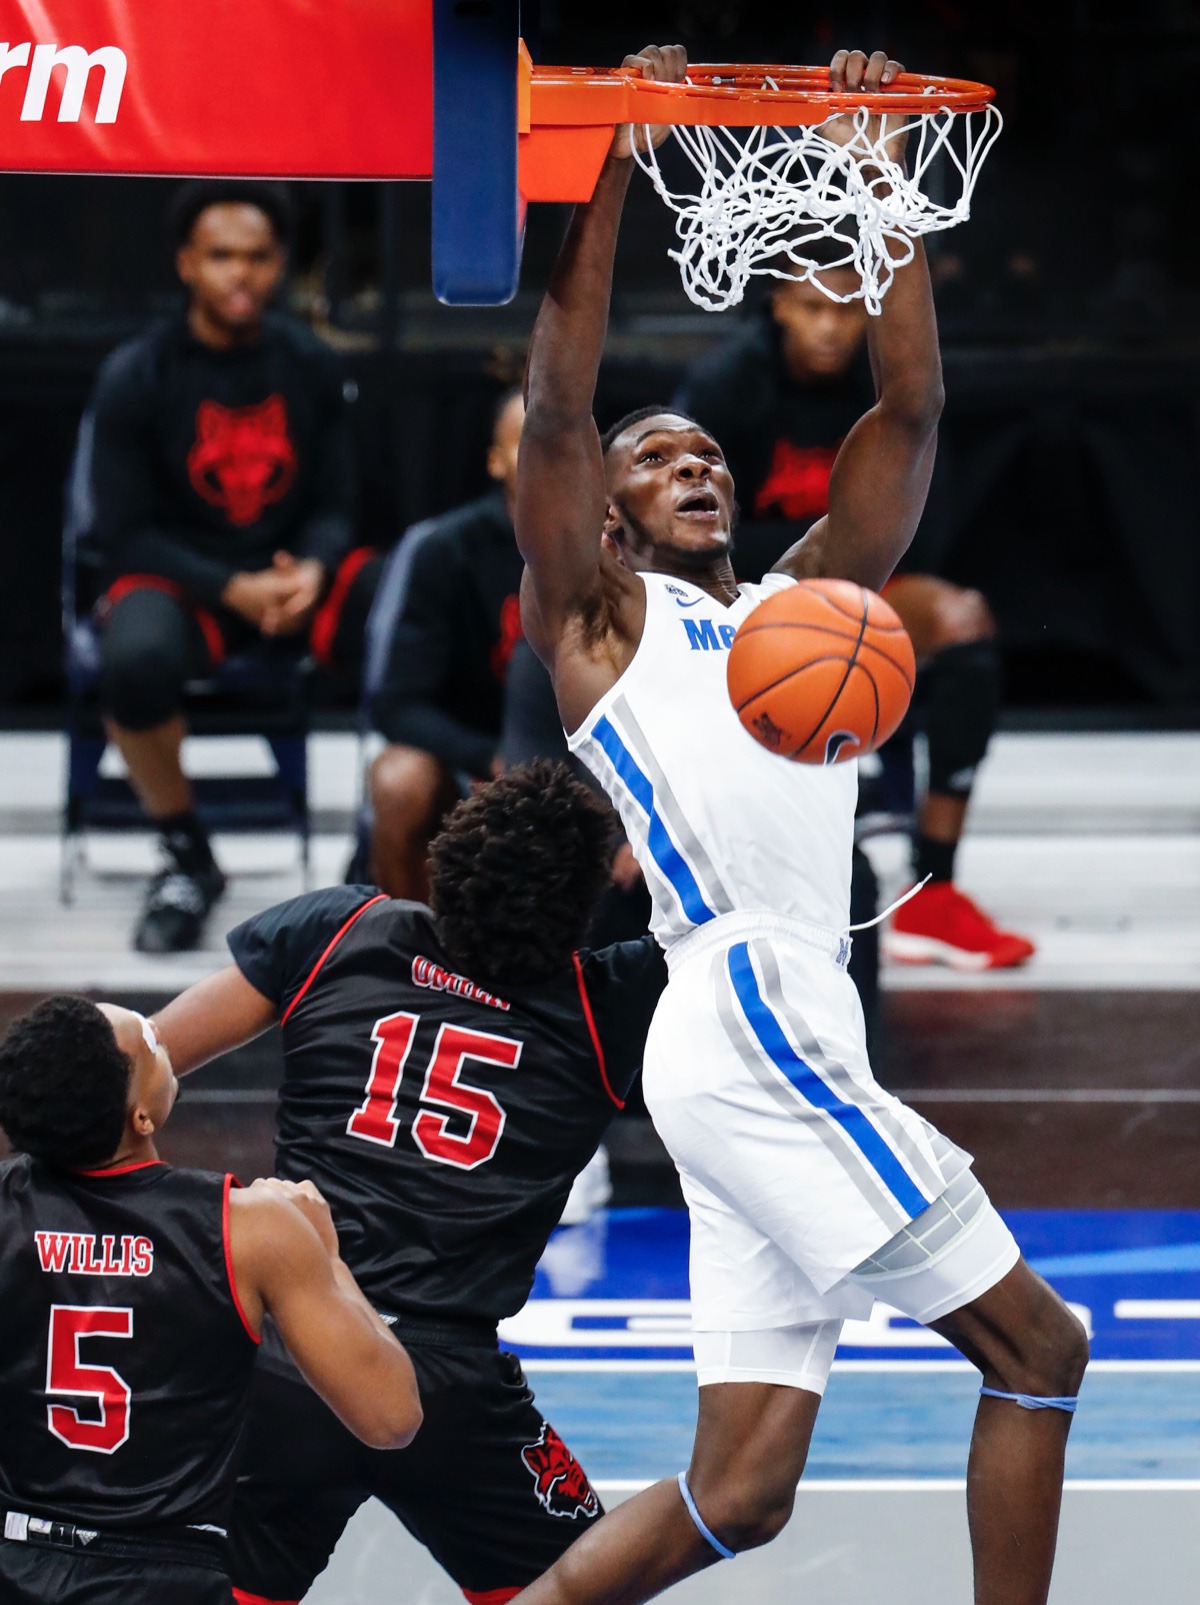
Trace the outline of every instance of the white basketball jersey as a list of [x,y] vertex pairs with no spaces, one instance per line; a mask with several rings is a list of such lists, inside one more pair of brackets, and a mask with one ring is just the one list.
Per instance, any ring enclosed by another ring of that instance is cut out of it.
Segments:
[[698,926],[727,913],[766,910],[843,931],[848,923],[857,766],[853,761],[823,767],[790,762],[767,751],[744,730],[730,702],[726,680],[727,654],[737,627],[762,598],[796,582],[784,575],[771,575],[761,584],[740,586],[737,600],[727,608],[692,583],[647,572],[645,632],[629,666],[568,742],[603,785],[615,805],[653,897],[652,931],[664,948]]

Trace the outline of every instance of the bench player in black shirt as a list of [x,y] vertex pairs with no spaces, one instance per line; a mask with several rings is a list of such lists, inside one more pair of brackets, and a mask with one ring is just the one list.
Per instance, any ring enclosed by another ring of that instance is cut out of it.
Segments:
[[591,1156],[636,1073],[649,1020],[665,981],[665,964],[650,938],[590,953],[576,951],[609,873],[609,811],[562,766],[544,762],[511,771],[456,806],[431,848],[432,908],[350,886],[298,898],[238,927],[229,938],[235,964],[168,1004],[157,1022],[182,1072],[280,1022],[285,1066],[278,1118],[277,1168],[283,1177],[312,1176],[329,1200],[347,1263],[413,1357],[426,1419],[403,1455],[362,1450],[278,1354],[265,1347],[257,1375],[246,1454],[231,1526],[233,1580],[243,1600],[296,1601],[304,1595],[357,1506],[373,1493],[397,1515],[477,1605],[500,1605],[547,1567],[600,1513],[599,1502],[574,1458],[537,1409],[516,1357],[497,1349],[496,1323],[525,1304],[540,1255],[577,1174]]
[[161,837],[167,867],[152,883],[134,938],[144,951],[174,951],[196,945],[206,915],[224,887],[180,760],[183,690],[186,680],[204,676],[230,652],[244,652],[267,637],[279,652],[308,646],[322,664],[356,669],[370,593],[379,565],[367,547],[353,548],[352,444],[338,361],[304,327],[267,311],[286,270],[289,218],[285,197],[274,185],[212,182],[183,186],[171,216],[178,272],[188,294],[187,307],[111,353],[100,371],[90,406],[94,422],[90,463],[91,545],[101,565],[101,699],[108,734],[121,751],[139,798]]
[[13,1025],[0,1047],[0,1123],[24,1155],[0,1163],[0,1599],[7,1605],[226,1605],[230,1595],[224,1534],[238,1445],[265,1312],[310,1381],[351,1431],[374,1445],[399,1447],[409,1442],[421,1418],[412,1367],[404,1351],[375,1315],[340,1259],[329,1210],[312,1185],[268,1180],[238,1191],[232,1177],[170,1168],[157,1159],[154,1136],[171,1111],[177,1088],[170,1061],[147,1021],[131,1011],[57,996]]

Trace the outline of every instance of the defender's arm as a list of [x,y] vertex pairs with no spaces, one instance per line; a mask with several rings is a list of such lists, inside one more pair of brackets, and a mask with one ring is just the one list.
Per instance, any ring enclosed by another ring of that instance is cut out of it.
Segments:
[[367,1301],[339,1255],[336,1233],[325,1201],[310,1182],[295,1184],[269,1179],[230,1194],[230,1236],[233,1274],[246,1322],[256,1331],[265,1312],[273,1317],[284,1343],[308,1382],[353,1433],[370,1446],[385,1449],[406,1447],[422,1422],[416,1379],[408,1356]]
[[[619,129],[591,200],[576,208],[533,330],[525,379],[526,412],[519,453],[515,523],[518,546],[529,570],[522,597],[525,631],[538,654],[547,660],[567,618],[584,609],[598,590],[602,531],[607,506],[600,441],[591,411],[608,322],[614,256],[624,200],[633,167],[628,132]],[[623,63],[658,81],[680,81],[686,70],[686,55],[680,46],[650,47]]]
[[[776,564],[776,571],[802,578],[827,576],[852,579],[877,591],[887,580],[915,533],[928,493],[936,449],[937,426],[943,403],[942,374],[931,285],[923,245],[917,239],[912,260],[896,272],[878,315],[870,320],[868,346],[878,397],[876,404],[848,433],[836,457],[830,480],[828,513]],[[831,85],[872,90],[904,69],[877,51],[868,62],[861,52],[839,52],[831,66]]]
[[187,989],[154,1016],[154,1027],[168,1052],[176,1075],[181,1076],[257,1037],[278,1020],[278,1008],[247,981],[236,965],[230,965]]

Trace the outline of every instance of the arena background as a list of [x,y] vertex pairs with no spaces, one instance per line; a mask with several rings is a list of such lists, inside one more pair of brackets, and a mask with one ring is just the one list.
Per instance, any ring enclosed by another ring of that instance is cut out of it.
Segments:
[[[970,223],[930,243],[946,375],[944,516],[917,537],[925,564],[986,594],[999,620],[1007,678],[1006,714],[975,799],[963,852],[963,883],[1040,945],[1026,970],[983,977],[885,970],[880,1078],[976,1154],[978,1170],[1033,1260],[1090,1319],[1096,1360],[1073,1439],[1056,1605],[1192,1601],[1200,1568],[1200,1187],[1200,736],[1200,230],[1196,221],[1194,84],[1200,68],[1200,15],[1184,0],[1109,5],[950,0],[798,7],[742,0],[546,2],[526,24],[543,62],[611,63],[648,40],[682,39],[697,59],[825,61],[838,45],[884,46],[911,68],[994,83],[1007,126],[983,173]],[[163,224],[169,181],[0,175],[0,532],[6,568],[0,629],[0,1020],[52,989],[78,989],[151,1008],[223,960],[222,935],[235,920],[300,889],[291,842],[223,841],[234,884],[200,952],[177,964],[129,954],[128,936],[150,843],[97,842],[73,908],[57,904],[63,682],[59,595],[63,485],[81,413],[100,359],[177,299]],[[363,537],[388,547],[413,523],[479,492],[494,398],[519,375],[531,322],[564,227],[566,208],[535,207],[528,221],[521,292],[502,309],[448,310],[430,294],[428,185],[294,184],[300,223],[287,303],[338,349],[353,380]],[[671,1172],[644,1119],[613,1128],[614,1212],[557,1237],[522,1324],[510,1334],[552,1416],[611,1498],[685,1463],[695,1402],[688,1361],[683,1226]],[[962,1478],[974,1382],[901,1322],[853,1335],[809,1462],[812,1493],[781,1543],[754,1560],[741,1598],[810,1600],[967,1598]],[[689,305],[668,255],[672,224],[645,182],[634,182],[622,235],[599,421],[671,393],[684,367],[754,309],[713,317]],[[244,1179],[270,1170],[277,1045],[270,1037],[189,1084],[163,1149],[172,1161],[235,1168]],[[313,769],[317,885],[341,878],[359,786],[351,699],[320,708]],[[456,1596],[369,1512],[319,1590],[318,1605],[381,1597],[400,1567],[423,1605]],[[903,844],[889,841],[875,855],[886,895],[904,882]],[[589,1300],[601,1300],[613,1333],[588,1348]],[[681,1600],[729,1600],[719,1584],[679,1590]]]
[[[931,242],[947,377],[946,456],[954,465],[950,512],[926,560],[989,595],[1003,628],[1012,715],[1185,725],[1200,700],[1200,560],[1195,479],[1200,308],[1200,229],[1186,190],[1195,133],[1181,86],[1200,68],[1200,26],[1191,7],[1169,0],[1117,11],[1099,4],[875,4],[801,8],[802,24],[751,0],[679,0],[679,4],[586,6],[564,0],[541,7],[540,59],[608,63],[645,38],[678,37],[703,58],[826,60],[838,43],[881,40],[909,66],[994,82],[1007,127],[986,168],[971,225]],[[0,712],[8,721],[52,723],[61,683],[57,585],[62,481],[82,407],[101,356],[175,298],[161,220],[170,182],[132,179],[0,177],[0,515],[11,591],[22,598],[0,634]],[[294,185],[302,221],[290,291],[292,307],[326,329],[355,377],[365,533],[388,545],[410,524],[478,489],[492,393],[518,371],[533,312],[563,227],[563,208],[535,207],[529,219],[521,293],[509,307],[469,312],[438,307],[429,291],[429,187],[423,184]],[[606,419],[647,395],[667,396],[684,364],[750,309],[715,317],[690,307],[667,256],[671,222],[646,183],[636,184],[622,238],[612,330],[599,407]]]

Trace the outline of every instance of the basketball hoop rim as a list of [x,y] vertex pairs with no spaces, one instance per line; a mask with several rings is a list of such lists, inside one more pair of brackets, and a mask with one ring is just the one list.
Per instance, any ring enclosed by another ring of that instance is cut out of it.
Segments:
[[885,88],[873,93],[830,90],[828,68],[763,64],[696,64],[689,66],[687,83],[664,83],[643,79],[635,68],[615,68],[531,66],[522,51],[525,94],[521,95],[523,131],[547,127],[613,127],[627,123],[682,126],[783,126],[820,124],[835,115],[859,111],[908,115],[961,114],[984,110],[996,97],[993,88],[973,81],[904,72]]

